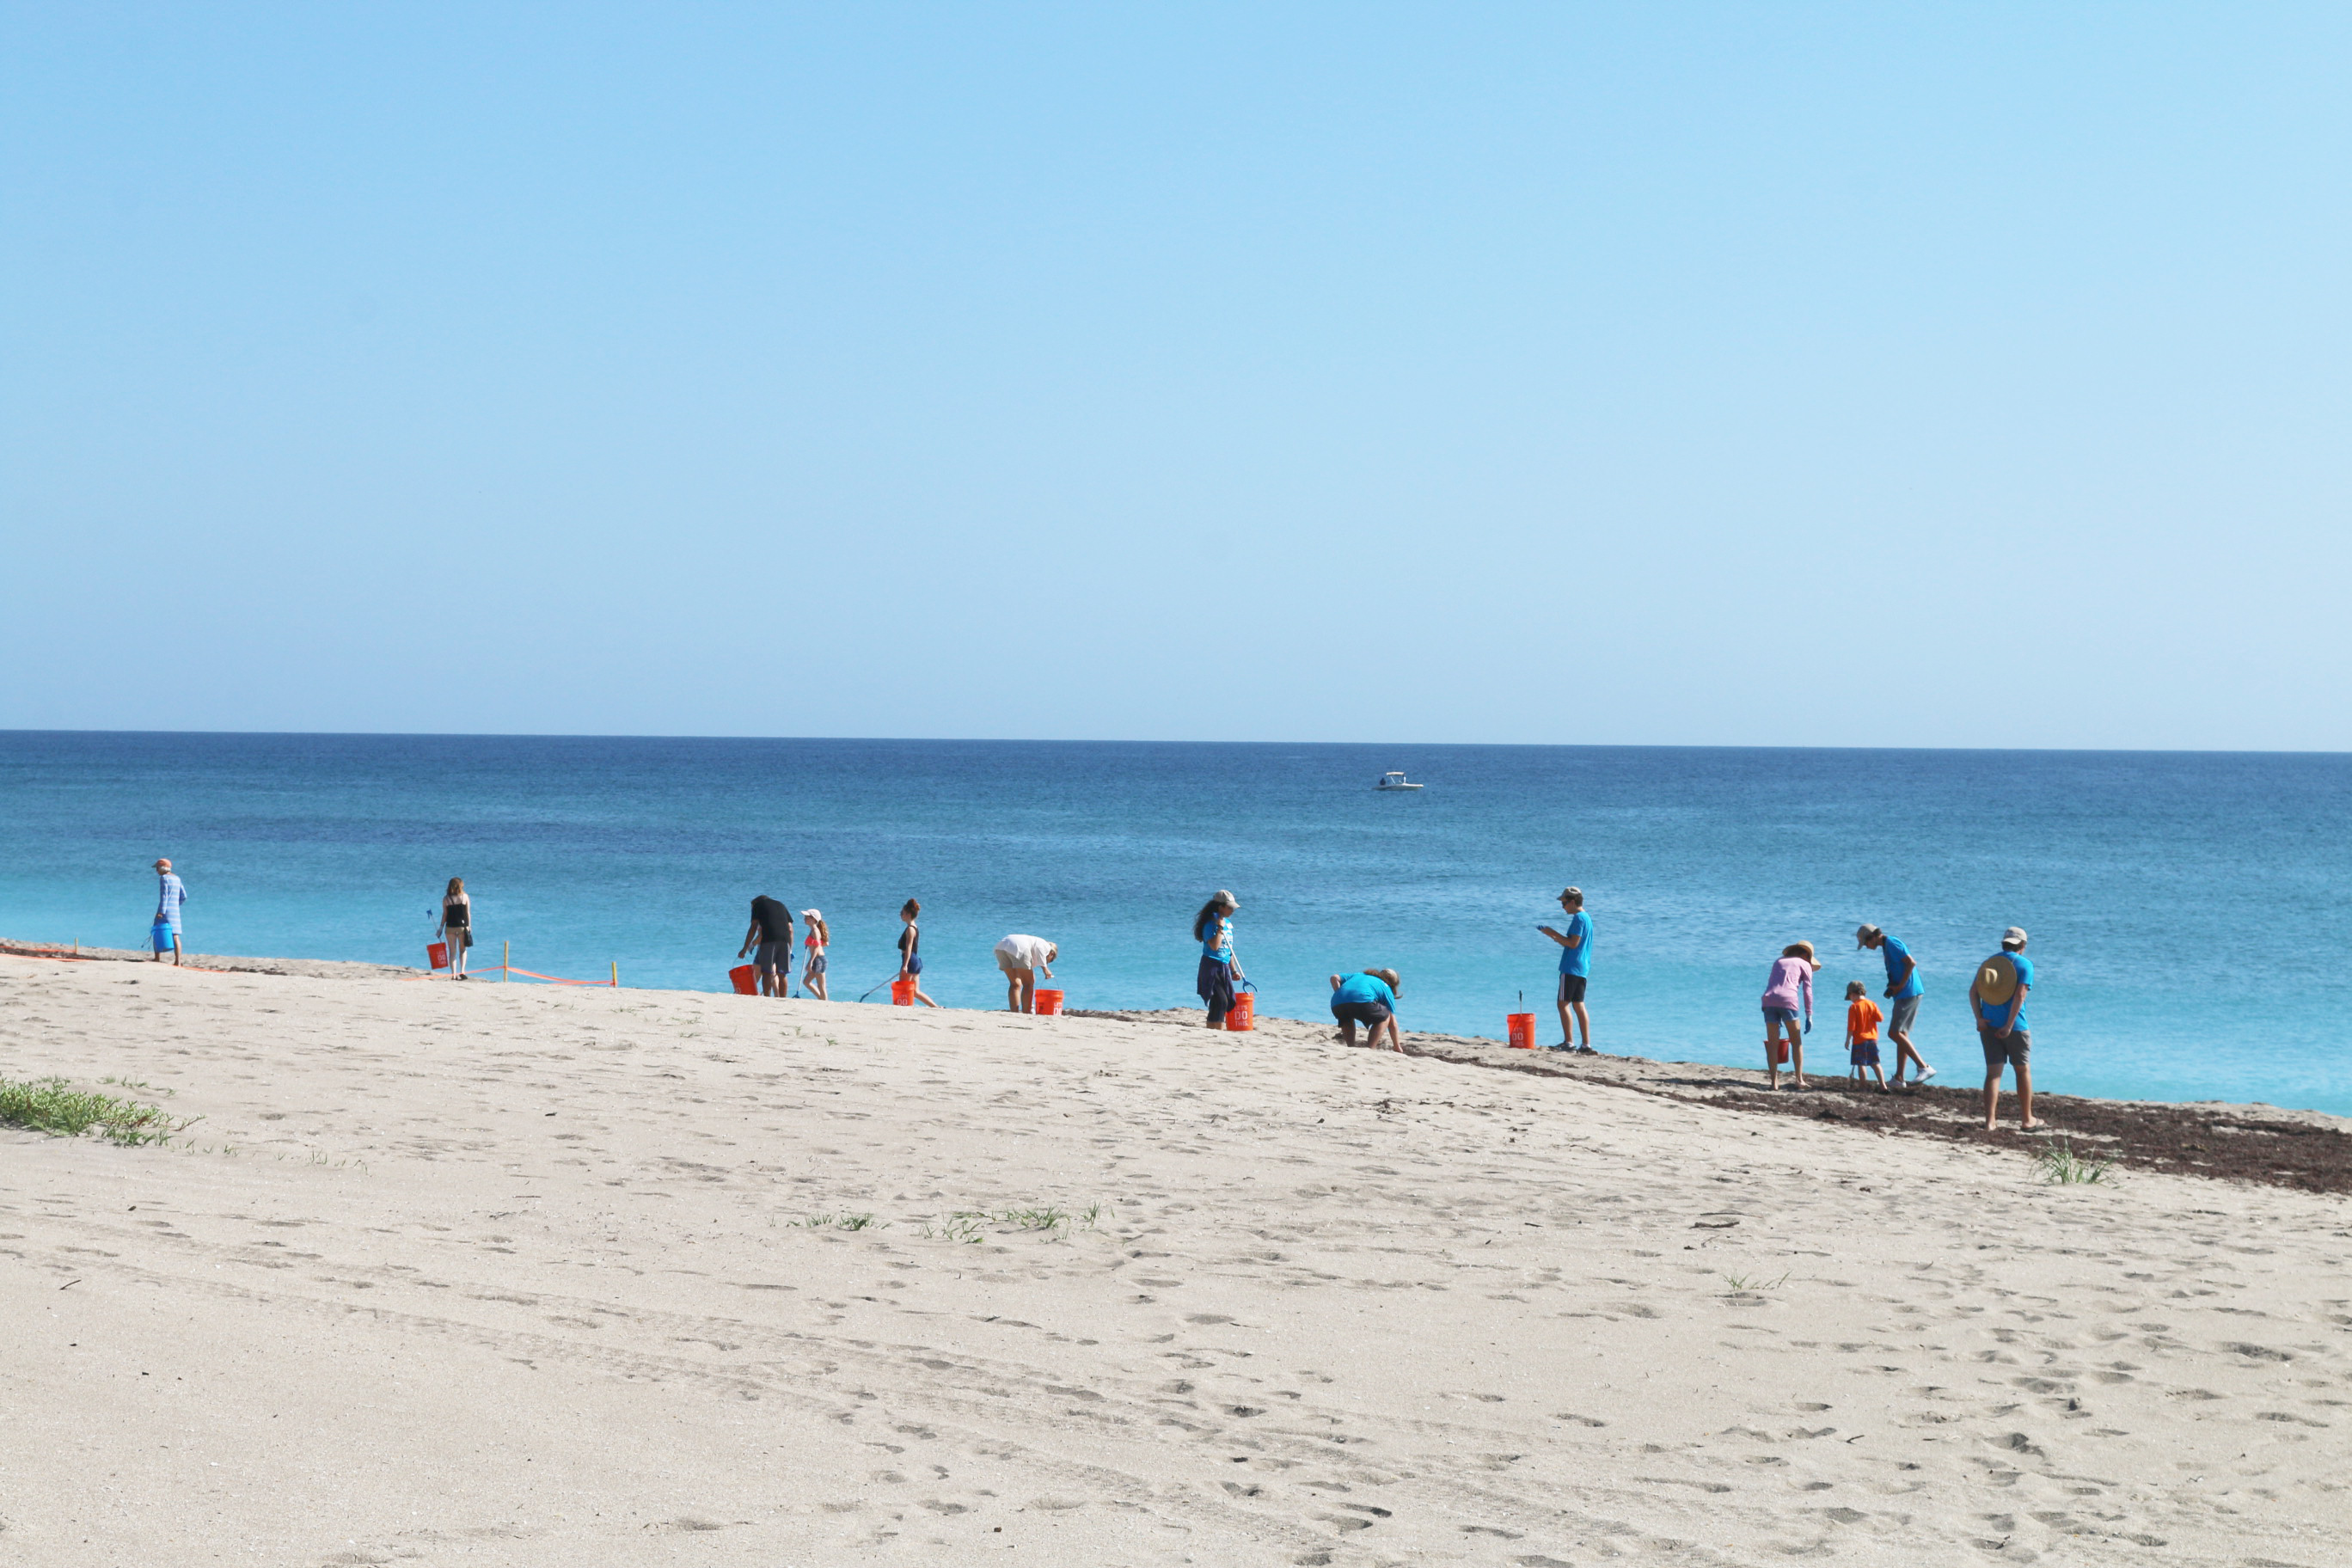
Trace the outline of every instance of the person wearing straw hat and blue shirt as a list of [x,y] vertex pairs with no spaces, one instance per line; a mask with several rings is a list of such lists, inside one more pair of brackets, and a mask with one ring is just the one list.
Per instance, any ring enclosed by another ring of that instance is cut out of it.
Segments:
[[2013,1069],[2019,1103],[2019,1125],[2021,1131],[2042,1126],[2032,1115],[2032,1088],[2030,1067],[2031,1038],[2026,1015],[2027,997],[2032,983],[2032,964],[2022,953],[2029,937],[2021,928],[2009,927],[2002,934],[2000,951],[1979,965],[1970,989],[1970,1004],[1979,1032],[1986,1066],[1984,1089],[1985,1130],[1997,1131],[1999,1094],[2004,1066]]
[[[1563,1036],[1561,1043],[1549,1048],[1565,1051],[1572,1048],[1586,1055],[1598,1054],[1591,1046],[1590,1018],[1584,1003],[1589,979],[1593,928],[1591,918],[1583,909],[1583,895],[1578,887],[1566,888],[1558,900],[1568,917],[1564,931],[1542,924],[1537,928],[1561,947],[1556,1003]],[[1583,1046],[1577,1047],[1571,1020],[1582,1026]]]
[[160,962],[164,949],[164,934],[167,930],[169,945],[175,966],[182,963],[182,909],[187,898],[187,891],[183,881],[173,872],[173,862],[168,858],[158,858],[152,866],[159,878],[159,899],[153,922],[151,962]]
[[1886,1018],[1888,1037],[1896,1047],[1897,1058],[1894,1066],[1893,1086],[1903,1087],[1906,1061],[1918,1064],[1914,1084],[1923,1084],[1937,1073],[1914,1047],[1910,1034],[1924,990],[1916,963],[1906,946],[1874,925],[1865,924],[1857,929],[1857,949],[1879,950],[1885,965],[1887,982],[1884,994],[1890,1001]]

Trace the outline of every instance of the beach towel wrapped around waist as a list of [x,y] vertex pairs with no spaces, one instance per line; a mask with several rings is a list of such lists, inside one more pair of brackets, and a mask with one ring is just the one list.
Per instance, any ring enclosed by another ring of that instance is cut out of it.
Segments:
[[1234,995],[1231,964],[1202,954],[1200,960],[1195,992],[1204,1002],[1213,1015],[1229,1012],[1233,1006]]

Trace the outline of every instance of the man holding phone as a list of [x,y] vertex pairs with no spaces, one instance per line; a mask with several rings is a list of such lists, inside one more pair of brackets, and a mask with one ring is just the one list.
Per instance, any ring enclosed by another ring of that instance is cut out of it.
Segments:
[[[1583,910],[1583,896],[1580,889],[1570,886],[1558,900],[1568,917],[1564,931],[1541,924],[1537,928],[1561,947],[1556,1003],[1564,1039],[1551,1049],[1576,1050],[1580,1054],[1598,1054],[1591,1045],[1591,1027],[1585,1000],[1589,978],[1593,928],[1591,916]],[[1577,1047],[1571,1022],[1581,1026],[1583,1045]]]

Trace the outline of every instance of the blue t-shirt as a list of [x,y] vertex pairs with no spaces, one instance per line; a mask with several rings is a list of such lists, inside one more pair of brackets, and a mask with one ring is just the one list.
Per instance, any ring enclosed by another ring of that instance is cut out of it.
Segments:
[[1564,975],[1589,976],[1593,928],[1591,915],[1580,909],[1569,919],[1561,934],[1574,942],[1574,946],[1563,946],[1558,972]]
[[[1881,945],[1888,983],[1896,987],[1891,994],[1892,999],[1898,1000],[1921,994],[1924,988],[1906,945],[1890,935],[1882,935]],[[1907,965],[1910,971],[1907,979],[1904,975]]]
[[1383,980],[1363,972],[1345,975],[1332,995],[1333,1004],[1377,1004],[1394,1011],[1396,1005],[1396,995]]
[[1202,951],[1202,956],[1223,963],[1231,963],[1231,921],[1229,917],[1217,917],[1204,924]]
[[[2026,998],[2023,991],[2032,984],[2032,963],[2021,953],[2008,952],[2008,956],[2014,963],[2021,989],[2008,1004],[1998,1006],[1980,1003],[1977,1010],[1985,1026],[1997,1030],[2006,1027],[2027,1031],[2030,1027],[2025,1013]],[[2016,1015],[2013,1024],[2009,1017],[2013,1011]]]

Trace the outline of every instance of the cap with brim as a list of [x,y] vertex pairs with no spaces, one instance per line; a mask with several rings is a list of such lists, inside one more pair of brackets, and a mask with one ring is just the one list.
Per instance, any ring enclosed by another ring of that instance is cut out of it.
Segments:
[[822,920],[821,910],[810,909],[802,911],[802,919],[805,921],[814,921]]
[[2029,941],[2027,932],[2021,928],[2012,926],[2004,931],[2000,939],[2003,946],[2023,945]]
[[1856,937],[1858,949],[1868,947],[1870,939],[1883,937],[1883,931],[1874,925],[1864,924],[1857,929]]

